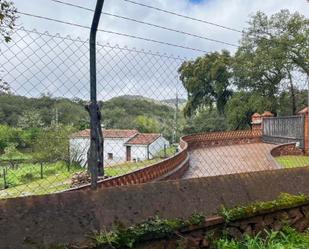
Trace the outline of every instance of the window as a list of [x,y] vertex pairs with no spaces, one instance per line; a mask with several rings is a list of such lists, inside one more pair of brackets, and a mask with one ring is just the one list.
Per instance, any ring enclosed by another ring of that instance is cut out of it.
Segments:
[[113,159],[113,153],[108,153],[108,159],[111,160]]

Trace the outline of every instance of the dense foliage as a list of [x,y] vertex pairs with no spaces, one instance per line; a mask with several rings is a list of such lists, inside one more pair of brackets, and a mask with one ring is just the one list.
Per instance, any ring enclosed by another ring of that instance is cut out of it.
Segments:
[[[235,54],[231,55],[226,51],[210,53],[194,60],[183,63],[179,70],[181,80],[188,93],[188,100],[184,109],[184,114],[189,117],[189,131],[209,131],[227,129],[246,129],[250,127],[250,118],[253,113],[258,112],[270,111],[279,115],[293,115],[307,104],[307,88],[306,79],[309,75],[309,20],[297,12],[291,13],[287,10],[283,10],[269,17],[260,11],[250,18],[248,28],[244,30],[240,45]],[[202,117],[208,125],[200,124]]]

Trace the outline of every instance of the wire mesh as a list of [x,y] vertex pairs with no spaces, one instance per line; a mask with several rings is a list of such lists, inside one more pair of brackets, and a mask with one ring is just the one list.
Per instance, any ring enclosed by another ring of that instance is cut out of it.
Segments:
[[[188,103],[195,101],[187,83],[191,80],[203,81],[206,76],[183,71],[185,66],[201,58],[190,59],[114,45],[97,43],[97,64],[98,98],[102,107],[104,147],[104,163],[105,175],[98,180],[103,181],[117,178],[121,183],[121,176],[128,175],[125,184],[157,180],[178,170],[183,174],[176,176],[183,179],[293,167],[309,165],[308,159],[294,143],[283,150],[276,150],[276,144],[263,143],[262,124],[262,117],[251,118],[252,112],[244,110],[243,98],[232,98],[241,92],[230,86],[223,86],[223,89],[215,89],[215,85],[211,86],[216,92],[209,96],[205,92],[211,92],[206,84],[196,96],[208,103],[192,115],[186,116]],[[90,177],[87,166],[87,156],[90,142],[89,117],[84,107],[89,99],[89,49],[87,40],[18,28],[13,35],[11,43],[1,42],[0,47],[0,72],[0,198],[6,198],[53,193],[79,187],[90,182]],[[297,98],[297,108],[305,107],[307,92],[299,86]],[[290,114],[291,106],[280,100],[288,97],[279,95],[278,99],[279,111],[284,115]],[[190,160],[189,167],[183,171],[179,170],[186,158]],[[225,104],[224,110],[217,108],[221,100]],[[297,138],[305,141],[304,131],[301,137],[298,132]],[[250,97],[255,96],[249,92],[245,92]],[[280,122],[278,131],[283,130]],[[289,131],[293,131],[292,122]],[[287,134],[278,134],[284,138]],[[223,72],[220,77],[227,77]],[[286,86],[282,92],[289,90]],[[217,94],[224,97],[223,101]]]

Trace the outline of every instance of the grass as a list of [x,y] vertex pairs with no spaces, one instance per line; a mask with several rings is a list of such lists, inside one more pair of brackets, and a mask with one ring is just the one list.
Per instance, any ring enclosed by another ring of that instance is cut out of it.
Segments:
[[309,203],[309,196],[301,195],[293,195],[286,193],[281,193],[277,199],[271,201],[261,202],[256,202],[246,206],[242,206],[229,209],[223,207],[219,210],[219,214],[224,217],[227,222],[233,221],[244,218],[271,212],[278,210],[289,208],[292,208],[297,206],[304,205]]
[[[71,167],[68,172],[68,166],[62,162],[56,162],[58,163],[46,164],[43,165],[43,179],[41,179],[41,168],[40,164],[21,163],[14,169],[7,167],[0,167],[0,190],[0,199],[5,198],[10,198],[22,196],[48,194],[68,189],[70,188],[71,178],[74,173],[82,171],[83,169],[79,167]],[[105,175],[112,177],[122,175],[148,166],[163,160],[160,158],[155,158],[155,159],[138,162],[128,162],[116,164],[105,168]],[[4,181],[3,170],[6,170],[6,185],[8,188],[4,189]],[[167,149],[167,155],[169,156],[173,155],[175,151],[172,149]]]
[[113,165],[105,168],[105,174],[108,176],[116,176],[121,175],[137,170],[148,166],[154,163],[161,161],[162,160],[158,158],[156,159],[149,160],[138,162],[127,162]]
[[150,237],[152,238],[165,237],[173,234],[177,231],[183,228],[193,225],[197,225],[201,224],[206,219],[203,215],[195,214],[185,220],[181,219],[160,219],[159,217],[155,217],[143,223],[134,225],[130,227],[126,228],[121,224],[114,224],[116,225],[114,230],[107,233],[100,233],[96,234],[93,238],[96,245],[95,248],[112,248],[117,249],[134,248],[137,243],[141,242]]
[[[8,168],[6,175],[6,182],[7,188],[0,191],[0,198],[9,198],[21,196],[34,195],[39,195],[53,193],[59,191],[64,190],[69,188],[72,175],[76,172],[82,169],[79,167],[71,167],[68,171],[68,166],[62,162],[56,162],[58,163],[43,164],[43,177],[41,180],[41,168],[40,164],[20,164],[17,169],[12,169]],[[2,170],[1,173],[0,187],[4,188],[4,178]]]
[[282,167],[287,168],[291,168],[300,167],[309,166],[309,157],[307,156],[279,156],[281,157],[277,157],[276,160]]
[[294,229],[286,227],[282,231],[278,232],[272,231],[267,233],[266,237],[259,234],[254,237],[246,236],[243,240],[239,241],[235,240],[231,240],[227,238],[223,238],[215,242],[214,249],[309,249],[309,233],[302,234],[297,232]]

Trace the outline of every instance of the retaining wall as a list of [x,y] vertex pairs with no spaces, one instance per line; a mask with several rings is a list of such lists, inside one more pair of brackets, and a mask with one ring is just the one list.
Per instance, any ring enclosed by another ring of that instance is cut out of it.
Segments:
[[130,225],[142,222],[150,217],[158,216],[164,218],[187,218],[194,213],[202,213],[207,216],[217,213],[218,209],[223,205],[228,208],[241,205],[245,205],[257,201],[267,201],[275,199],[283,192],[296,195],[300,193],[309,194],[309,168],[296,168],[294,169],[284,169],[220,176],[174,181],[167,181],[109,188],[103,188],[96,191],[89,190],[68,192],[43,196],[35,196],[4,200],[0,200],[0,244],[2,248],[11,249],[34,248],[33,243],[42,246],[65,243],[82,242],[86,236],[95,231],[102,231],[109,230],[117,220],[126,225]]
[[138,249],[154,249],[163,248],[176,249],[180,248],[201,249],[208,249],[213,248],[211,244],[211,240],[222,237],[223,233],[234,239],[242,239],[245,235],[254,236],[260,233],[265,233],[265,230],[269,230],[280,231],[283,227],[283,226],[288,224],[299,232],[303,232],[309,228],[309,205],[306,205],[288,209],[278,210],[274,212],[267,213],[244,219],[228,223],[223,218],[219,216],[208,218],[200,225],[193,226],[175,231],[175,234],[167,237],[155,238],[150,238],[140,243],[135,247]]

